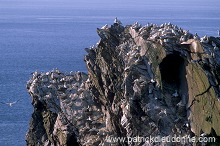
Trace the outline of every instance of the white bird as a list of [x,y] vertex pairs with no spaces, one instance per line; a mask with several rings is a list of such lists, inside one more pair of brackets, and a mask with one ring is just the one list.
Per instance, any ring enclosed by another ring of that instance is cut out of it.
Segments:
[[34,77],[37,77],[39,75],[37,71],[33,72],[35,73],[32,73]]
[[180,40],[181,42],[185,42],[186,40],[187,39],[183,36],[181,36]]
[[120,25],[122,24],[120,20],[116,19],[118,18],[116,17],[115,16],[114,23]]
[[152,83],[155,83],[155,80],[153,79],[152,78],[150,82]]
[[194,33],[196,34],[192,37],[196,40],[200,40],[200,39],[197,33]]
[[11,103],[7,103],[3,102],[0,101],[0,103],[4,104],[8,104],[10,107],[14,106],[12,105],[16,103],[21,100],[19,98],[18,100]]
[[92,121],[91,117],[89,116],[87,119],[88,121]]
[[108,29],[108,24],[107,24],[105,25],[100,29]]
[[208,43],[209,41],[207,35],[203,36],[200,40],[200,42],[204,43]]
[[132,26],[133,29],[137,29],[141,27],[141,25],[137,22],[135,22]]

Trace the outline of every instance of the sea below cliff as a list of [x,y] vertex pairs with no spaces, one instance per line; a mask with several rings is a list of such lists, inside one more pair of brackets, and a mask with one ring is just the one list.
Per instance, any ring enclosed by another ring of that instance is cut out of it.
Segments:
[[169,22],[190,31],[193,34],[197,32],[200,36],[207,35],[212,36],[216,36],[219,28],[219,23],[220,19],[219,14],[219,4],[215,2],[205,3],[190,3],[181,2],[181,5],[173,2],[150,2],[152,3],[143,2],[139,3],[129,2],[125,5],[124,2],[117,3],[113,1],[107,4],[103,2],[91,3],[88,4],[84,1],[72,4],[69,0],[62,3],[47,1],[11,1],[1,1],[0,10],[1,8],[0,19],[0,63],[0,101],[7,102],[11,102],[21,98],[19,102],[12,107],[2,104],[0,106],[0,145],[3,146],[13,145],[20,146],[26,145],[25,136],[29,127],[29,123],[33,109],[31,103],[31,99],[26,90],[26,83],[35,71],[42,72],[46,72],[50,71],[54,68],[59,68],[62,72],[69,71],[82,71],[87,72],[86,65],[83,60],[85,53],[84,48],[95,45],[99,38],[96,32],[96,28],[99,28],[106,24],[113,24],[113,21],[116,16],[121,20],[124,25],[128,24],[132,24],[137,21],[144,26],[148,22],[158,24]]

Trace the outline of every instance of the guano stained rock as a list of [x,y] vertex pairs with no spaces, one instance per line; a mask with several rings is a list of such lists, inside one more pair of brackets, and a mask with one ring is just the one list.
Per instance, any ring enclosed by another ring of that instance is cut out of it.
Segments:
[[39,73],[35,72],[27,84],[27,88],[29,93],[32,98],[32,102],[34,109],[30,123],[30,128],[27,134],[26,140],[28,146],[41,145],[48,146],[53,145],[61,146],[84,145],[190,145],[197,144],[190,142],[180,143],[159,142],[150,144],[146,142],[114,142],[109,138],[118,137],[138,137],[160,136],[181,137],[188,136],[197,138],[203,133],[218,138],[220,135],[219,120],[220,122],[220,58],[220,38],[216,37],[209,37],[205,36],[200,39],[197,34],[193,35],[177,26],[170,23],[159,26],[149,23],[143,27],[137,22],[133,25],[122,26],[118,18],[114,24],[109,27],[98,28],[97,32],[101,39],[96,46],[86,49],[87,54],[84,59],[88,70],[88,74],[80,72],[63,73],[58,70],[54,70],[46,73]]

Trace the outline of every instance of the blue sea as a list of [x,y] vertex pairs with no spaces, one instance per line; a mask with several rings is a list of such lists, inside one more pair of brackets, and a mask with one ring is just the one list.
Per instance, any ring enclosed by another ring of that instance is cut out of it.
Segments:
[[46,72],[56,68],[62,71],[82,71],[87,72],[85,64],[83,60],[85,53],[84,48],[95,45],[99,38],[96,32],[96,28],[99,28],[106,24],[112,24],[115,17],[122,21],[123,25],[132,24],[136,21],[145,26],[148,22],[157,24],[159,25],[166,22],[170,22],[184,29],[188,30],[192,33],[197,33],[201,36],[205,35],[212,36],[217,36],[217,30],[220,30],[220,3],[216,0],[165,0],[156,0],[152,1],[144,0],[108,0],[110,1],[102,0],[40,0],[0,0],[0,102],[12,102],[21,99],[18,103],[13,105],[13,107],[4,104],[0,104],[0,146],[25,146],[25,136],[29,126],[29,123],[33,109],[31,103],[31,99],[26,90],[26,82],[31,77],[31,73],[35,71],[42,72]]

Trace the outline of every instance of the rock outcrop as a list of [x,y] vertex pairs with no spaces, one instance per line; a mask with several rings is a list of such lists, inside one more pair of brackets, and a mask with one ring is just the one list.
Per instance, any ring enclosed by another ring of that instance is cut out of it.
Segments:
[[[27,86],[28,91],[32,98],[32,102],[34,110],[30,124],[30,128],[26,136],[27,145],[42,145],[46,146],[53,145],[61,146],[84,145],[149,145],[149,143],[144,141],[114,141],[113,137],[155,137],[159,136],[182,137],[186,136],[198,138],[201,134],[211,136],[218,138],[220,135],[220,130],[219,126],[220,122],[220,54],[220,38],[216,37],[209,37],[205,36],[201,38],[196,34],[192,36],[189,32],[169,23],[158,26],[154,24],[148,24],[142,27],[137,21],[134,25],[122,26],[119,20],[115,21],[110,27],[106,26],[96,30],[101,38],[96,47],[86,48],[88,53],[85,57],[85,61],[88,69],[88,74],[80,72],[61,73],[58,69],[45,73],[34,73],[32,78],[28,81]],[[192,141],[171,143],[169,142],[154,142],[150,145],[193,145]]]

